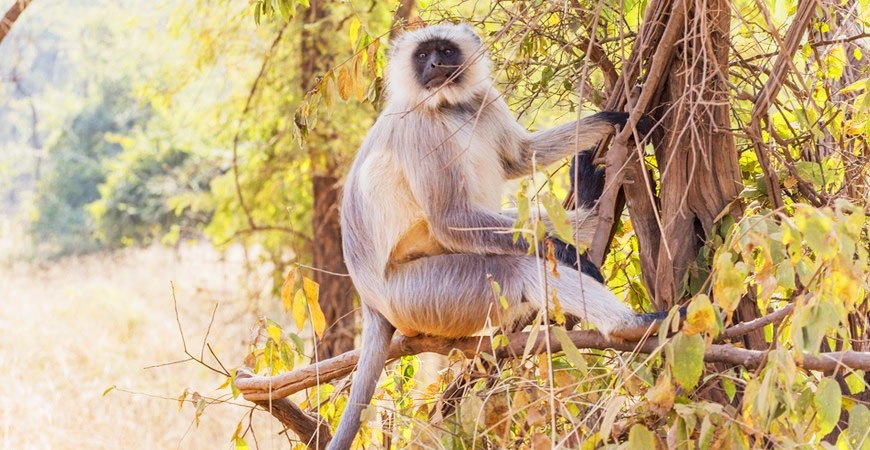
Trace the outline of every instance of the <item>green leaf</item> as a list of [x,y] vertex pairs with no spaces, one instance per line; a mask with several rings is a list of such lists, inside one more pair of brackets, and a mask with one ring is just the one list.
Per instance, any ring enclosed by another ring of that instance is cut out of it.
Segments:
[[116,387],[117,386],[113,385],[107,388],[102,392],[102,396],[104,397],[116,388]]
[[704,339],[699,335],[686,336],[680,333],[673,338],[670,344],[672,351],[669,357],[674,378],[679,385],[686,389],[690,389],[694,387],[700,379],[703,369],[703,358],[705,346]]
[[736,386],[733,380],[729,378],[722,378],[722,386],[725,392],[728,397],[729,401],[733,401],[736,394]]
[[574,235],[574,228],[569,219],[568,215],[555,195],[548,192],[540,196],[542,205],[546,211],[551,223],[556,236],[563,241],[575,246]]
[[777,266],[776,275],[777,284],[781,287],[791,290],[795,289],[795,272],[790,261],[786,260],[781,263]]
[[647,450],[656,448],[655,444],[656,440],[653,433],[643,425],[639,424],[636,424],[630,429],[628,443],[628,450]]
[[545,87],[548,85],[554,74],[553,68],[549,66],[545,66],[543,70],[541,76],[540,86]]
[[825,378],[819,384],[814,397],[814,405],[816,409],[819,426],[822,435],[826,435],[832,431],[836,425],[840,416],[842,400],[842,396],[839,385],[833,378]]
[[566,358],[575,368],[579,369],[585,374],[587,370],[586,362],[577,348],[573,343],[564,328],[559,326],[552,327],[551,331],[557,340],[561,345]]
[[476,395],[470,395],[462,400],[459,410],[460,414],[460,421],[463,431],[470,434],[474,432],[477,429],[478,425],[482,425],[482,413],[484,405],[482,400]]
[[238,436],[235,440],[235,449],[238,450],[249,450],[249,446],[248,445],[244,439]]
[[870,410],[864,405],[858,404],[853,407],[849,413],[848,430],[848,441],[851,449],[870,450]]

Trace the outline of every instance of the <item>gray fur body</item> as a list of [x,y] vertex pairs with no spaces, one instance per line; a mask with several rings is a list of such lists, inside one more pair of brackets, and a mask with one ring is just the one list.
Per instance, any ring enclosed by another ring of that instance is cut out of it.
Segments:
[[[491,84],[488,61],[478,36],[467,26],[440,25],[405,34],[395,44],[388,70],[388,104],[364,140],[345,182],[341,213],[343,248],[348,270],[360,295],[364,313],[362,354],[347,407],[329,449],[349,449],[358,429],[362,409],[369,404],[378,377],[385,364],[390,339],[396,328],[405,333],[452,337],[473,335],[488,324],[507,325],[553,303],[547,301],[548,290],[557,292],[564,312],[593,323],[605,336],[640,319],[601,283],[565,265],[556,277],[543,267],[543,260],[530,255],[527,240],[513,241],[513,218],[500,209],[505,181],[533,173],[533,164],[546,166],[595,144],[613,130],[611,122],[595,116],[532,134],[517,123],[505,102]],[[436,89],[425,89],[415,82],[413,70],[408,66],[417,44],[435,38],[455,42],[466,56],[461,83],[449,83]],[[582,209],[573,215],[579,223],[577,241],[588,242],[594,231],[595,217]],[[491,290],[490,276],[499,283],[510,307],[505,311]]]

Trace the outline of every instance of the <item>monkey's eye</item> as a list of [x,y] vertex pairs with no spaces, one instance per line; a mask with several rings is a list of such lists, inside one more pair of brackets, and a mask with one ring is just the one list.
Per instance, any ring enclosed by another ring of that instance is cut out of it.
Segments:
[[424,59],[429,55],[425,52],[421,52],[416,55],[418,59]]
[[455,50],[451,49],[447,48],[449,49],[444,49],[442,53],[446,56],[450,56],[453,55],[454,51]]

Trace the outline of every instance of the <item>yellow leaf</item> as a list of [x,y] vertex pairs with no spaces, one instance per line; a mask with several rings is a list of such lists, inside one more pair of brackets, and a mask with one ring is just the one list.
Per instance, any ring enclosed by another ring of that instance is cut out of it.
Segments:
[[296,293],[293,300],[292,305],[292,310],[291,314],[296,323],[298,329],[301,330],[304,328],[305,320],[305,306],[306,302],[304,293],[302,289],[299,289]]
[[717,331],[715,311],[708,296],[704,294],[700,294],[692,300],[688,308],[686,322],[683,331],[686,335],[690,335],[697,334],[702,332],[713,333]]
[[276,323],[268,319],[266,329],[267,333],[270,337],[275,343],[281,343],[281,338],[282,330],[280,326]]
[[669,373],[664,371],[658,378],[654,387],[649,390],[646,394],[650,404],[654,406],[653,410],[660,416],[663,416],[673,408],[676,393]]
[[319,284],[315,281],[307,277],[303,277],[303,286],[304,294],[309,302],[317,303],[319,300]]
[[723,252],[718,255],[714,268],[715,278],[714,276],[713,291],[715,302],[728,314],[729,321],[733,312],[737,307],[743,294],[747,288],[748,267],[741,261],[734,263],[731,260],[733,255],[729,252]]
[[552,298],[554,306],[553,309],[553,316],[555,320],[558,325],[565,325],[566,321],[566,317],[562,308],[558,297],[558,293],[554,286],[549,287],[552,291]]
[[281,294],[282,302],[285,312],[289,311],[292,307],[292,290],[295,284],[297,270],[295,267],[291,267],[285,278],[281,288]]
[[361,29],[361,24],[358,18],[354,17],[351,21],[349,28],[349,36],[351,47],[351,49],[355,49],[359,37],[360,27]]
[[317,336],[321,337],[326,327],[326,320],[318,302],[319,296],[319,284],[312,280],[306,277],[303,277],[303,289],[307,301],[314,330]]
[[178,397],[178,406],[179,412],[182,408],[185,400],[186,400],[189,393],[189,389],[186,388],[182,394]]

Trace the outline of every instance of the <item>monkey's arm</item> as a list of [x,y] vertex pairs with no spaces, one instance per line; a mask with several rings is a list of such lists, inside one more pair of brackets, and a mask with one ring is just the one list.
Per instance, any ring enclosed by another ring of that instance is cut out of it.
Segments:
[[431,160],[424,164],[407,160],[404,170],[412,195],[425,214],[431,231],[437,241],[449,250],[459,253],[510,255],[524,255],[528,253],[529,243],[521,237],[515,243],[513,237],[514,219],[472,203],[468,188],[477,180],[467,180],[458,164],[450,163],[449,159],[437,160]]
[[586,118],[545,130],[540,131],[517,138],[518,145],[511,151],[507,151],[502,156],[503,167],[506,178],[516,178],[530,174],[533,170],[532,162],[542,166],[547,166],[561,159],[591,147],[614,131],[614,125],[624,125],[628,117],[627,113],[602,112]]

